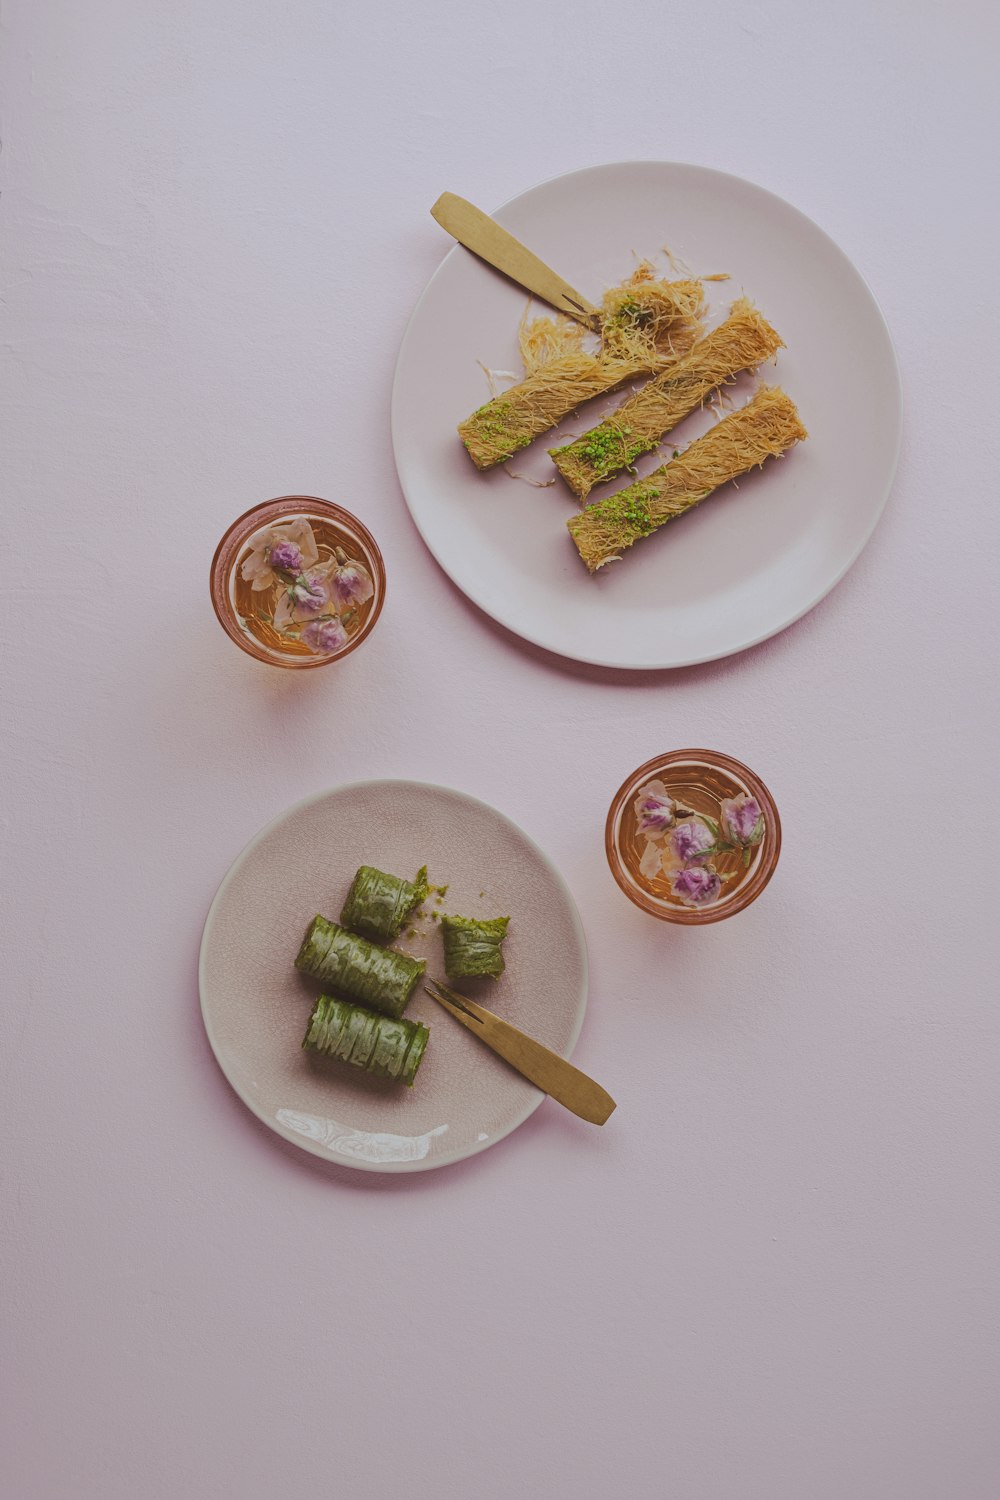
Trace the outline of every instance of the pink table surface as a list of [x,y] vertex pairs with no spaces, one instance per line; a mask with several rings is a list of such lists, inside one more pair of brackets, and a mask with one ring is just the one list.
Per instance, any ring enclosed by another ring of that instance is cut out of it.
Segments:
[[[697,1500],[994,1500],[1000,1486],[997,1391],[995,587],[999,505],[994,401],[998,216],[995,174],[997,15],[987,3],[806,7],[770,0],[681,9],[638,0],[617,21],[597,3],[494,6],[98,0],[8,0],[4,18],[5,457],[4,763],[4,1402],[10,1500],[172,1500],[207,1497],[676,1497]],[[890,507],[862,561],[818,610],[767,646],[707,668],[639,677],[574,668],[522,646],[476,613],[439,573],[408,521],[388,448],[389,383],[405,319],[446,245],[426,209],[445,187],[492,207],[539,179],[589,163],[639,156],[693,160],[746,175],[794,201],[836,237],[871,281],[897,340],[907,404],[903,457]],[[281,808],[322,787],[369,775],[425,777],[476,793],[518,820],[559,863],[578,901],[592,949],[592,998],[577,1056],[621,1101],[602,1133],[545,1104],[510,1140],[464,1166],[399,1181],[328,1167],[271,1137],[238,1102],[215,1067],[199,1021],[195,961],[206,907],[233,855]],[[670,930],[635,911],[614,888],[602,854],[602,817],[623,774],[661,747],[715,744],[755,766],[776,791],[787,838],[777,879],[752,911],[706,931]],[[377,634],[340,669],[291,677],[244,660],[214,624],[205,587],[210,552],[231,517],[257,499],[302,489],[361,510],[383,543],[392,587]],[[460,708],[442,692],[440,663],[464,683]]]

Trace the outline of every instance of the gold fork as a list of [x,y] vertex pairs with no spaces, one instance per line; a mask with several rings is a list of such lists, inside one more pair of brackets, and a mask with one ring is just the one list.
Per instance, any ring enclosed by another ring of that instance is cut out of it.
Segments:
[[463,198],[450,193],[443,193],[429,210],[436,221],[460,243],[533,294],[594,331],[600,331],[601,315],[598,309],[538,257],[488,215]]
[[435,980],[429,978],[424,985],[425,991],[462,1024],[528,1080],[576,1115],[592,1123],[603,1125],[617,1106],[615,1102],[603,1088],[561,1056],[478,1004]]

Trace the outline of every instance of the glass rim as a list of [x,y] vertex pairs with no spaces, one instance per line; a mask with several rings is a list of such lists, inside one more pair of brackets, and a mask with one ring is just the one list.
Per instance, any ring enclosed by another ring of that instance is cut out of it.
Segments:
[[[742,762],[722,752],[699,748],[689,748],[665,753],[651,758],[631,773],[621,785],[612,800],[605,824],[605,852],[611,872],[617,884],[633,903],[658,919],[685,925],[706,925],[735,915],[756,900],[773,876],[780,854],[782,838],[780,817],[773,796],[760,777]],[[623,816],[630,800],[645,781],[671,767],[692,762],[713,765],[742,781],[759,801],[765,817],[765,832],[760,859],[752,875],[733,897],[704,907],[675,907],[645,890],[630,873],[621,854],[620,835]]]
[[[337,503],[318,496],[294,494],[274,497],[251,506],[229,525],[216,547],[210,567],[209,581],[211,602],[218,621],[230,639],[255,660],[283,669],[306,670],[329,665],[344,659],[367,638],[381,614],[386,592],[386,573],[381,549],[367,526],[355,515]],[[357,540],[371,564],[375,591],[372,607],[360,630],[337,652],[325,655],[282,658],[256,641],[239,626],[229,598],[229,578],[240,549],[250,535],[268,520],[301,510],[318,511]]]

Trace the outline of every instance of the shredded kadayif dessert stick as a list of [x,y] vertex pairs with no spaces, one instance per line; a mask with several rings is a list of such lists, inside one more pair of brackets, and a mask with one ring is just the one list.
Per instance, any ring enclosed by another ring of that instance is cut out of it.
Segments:
[[665,435],[696,408],[714,389],[744,370],[758,366],[784,346],[778,334],[745,297],[734,302],[728,319],[698,342],[681,359],[627,399],[613,414],[569,445],[549,450],[555,465],[572,491],[583,500],[593,488],[633,465],[637,457],[655,448]]
[[777,456],[808,436],[793,401],[778,387],[762,387],[746,405],[725,418],[671,461],[644,479],[592,505],[566,523],[583,562],[591,573],[620,557],[626,549],[667,522],[688,511],[722,485]]
[[[556,355],[531,368],[530,352],[525,379],[476,410],[457,430],[476,467],[485,469],[506,461],[590,398],[611,392],[630,379],[655,373],[685,354],[696,340],[704,310],[703,289],[698,281],[665,282],[649,279],[648,269],[642,267],[628,283],[607,293],[602,304],[601,345],[596,353],[587,352],[571,334],[569,352],[557,353],[568,341],[551,319],[542,320],[545,351]],[[522,353],[526,342],[522,332]]]

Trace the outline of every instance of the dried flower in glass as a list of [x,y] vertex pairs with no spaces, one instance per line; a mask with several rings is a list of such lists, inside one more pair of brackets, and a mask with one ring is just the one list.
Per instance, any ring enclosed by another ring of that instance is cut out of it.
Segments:
[[211,586],[213,604],[221,624],[232,639],[256,659],[290,668],[315,667],[347,655],[368,635],[379,617],[385,594],[385,573],[378,545],[360,520],[332,502],[308,496],[284,496],[253,508],[232,524],[220,543],[212,563]]
[[374,590],[371,575],[361,563],[349,560],[342,548],[336,547],[331,558],[321,563],[315,534],[309,523],[300,518],[287,527],[269,527],[263,538],[255,540],[240,572],[255,593],[269,587],[278,591],[272,618],[275,632],[299,641],[317,654],[330,654],[341,649],[348,639],[347,620],[360,604],[371,598]]
[[298,573],[317,564],[319,556],[314,533],[310,523],[303,518],[294,519],[267,527],[253,539],[248,556],[243,561],[240,568],[242,578],[250,583],[253,592],[262,592],[276,585],[280,574]]
[[753,900],[771,876],[780,848],[780,822],[773,801],[763,784],[744,765],[716,752],[678,751],[645,763],[621,786],[608,814],[606,844],[613,875],[633,901],[657,916],[683,923],[709,923],[739,910]]
[[700,865],[689,865],[671,873],[669,877],[672,892],[683,904],[691,906],[702,906],[718,900],[722,892],[722,878],[713,868]]
[[717,840],[716,835],[704,820],[693,818],[676,824],[668,836],[667,844],[674,861],[680,866],[705,859],[715,851]]
[[675,806],[673,799],[668,796],[663,781],[655,779],[639,789],[634,802],[637,827],[637,831],[649,839],[657,838],[668,830],[674,822]]

